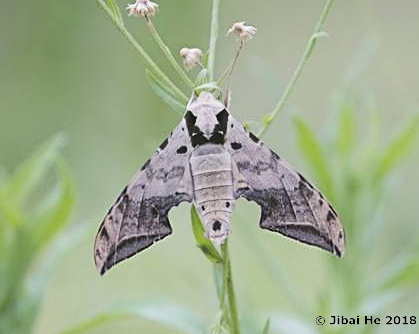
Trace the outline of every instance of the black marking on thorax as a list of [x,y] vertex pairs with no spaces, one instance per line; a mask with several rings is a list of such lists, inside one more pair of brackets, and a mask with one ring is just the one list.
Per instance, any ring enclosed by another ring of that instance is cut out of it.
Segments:
[[196,124],[197,117],[190,111],[186,111],[185,120],[190,138],[192,146],[194,147],[209,143],[218,144],[223,145],[225,141],[225,137],[227,128],[229,113],[224,109],[216,115],[218,123],[214,128],[214,130],[210,138],[206,138],[200,128]]

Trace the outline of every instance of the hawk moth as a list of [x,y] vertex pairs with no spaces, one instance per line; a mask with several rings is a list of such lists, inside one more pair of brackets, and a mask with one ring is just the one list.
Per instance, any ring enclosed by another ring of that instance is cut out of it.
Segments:
[[209,92],[203,92],[198,96],[193,96],[180,123],[160,146],[154,154],[135,175],[110,209],[100,227],[95,241],[94,252],[95,265],[102,274],[119,262],[132,256],[172,233],[168,218],[168,214],[171,208],[183,202],[193,202],[204,223],[206,236],[216,243],[222,244],[230,232],[230,223],[236,200],[241,197],[257,203],[261,208],[260,227],[277,232],[304,243],[316,246],[340,256],[344,254],[344,231],[336,212],[320,192],[281,158],[231,116],[224,105]]

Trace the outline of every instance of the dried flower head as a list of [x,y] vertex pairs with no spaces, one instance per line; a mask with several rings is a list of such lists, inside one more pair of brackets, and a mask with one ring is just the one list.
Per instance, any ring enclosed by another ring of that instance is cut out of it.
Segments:
[[236,34],[239,38],[240,39],[244,41],[251,39],[256,33],[258,29],[252,26],[245,25],[245,21],[241,21],[243,22],[238,22],[234,23],[230,29],[228,30],[227,35],[231,34],[232,33]]
[[194,48],[190,49],[185,47],[180,50],[180,56],[182,57],[184,64],[185,68],[188,70],[192,69],[195,66],[200,63],[202,55],[202,50],[198,48]]
[[158,9],[158,4],[148,0],[136,0],[136,3],[132,4],[128,4],[127,9],[129,12],[129,16],[141,17],[145,18],[154,16],[157,13]]

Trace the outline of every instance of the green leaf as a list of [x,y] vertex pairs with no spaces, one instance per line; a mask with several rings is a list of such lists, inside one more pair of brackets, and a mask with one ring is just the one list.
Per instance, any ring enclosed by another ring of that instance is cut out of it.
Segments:
[[21,225],[24,220],[24,214],[20,210],[18,206],[14,203],[10,197],[5,185],[0,185],[0,217],[3,224],[4,222],[4,226],[0,226],[0,230],[6,227],[6,225],[15,227]]
[[231,331],[228,330],[224,312],[221,310],[219,310],[215,317],[215,319],[211,325],[209,331],[205,333],[212,334],[231,334]]
[[390,262],[381,272],[379,276],[378,280],[376,280],[374,285],[380,289],[388,289],[397,287],[401,288],[406,287],[412,287],[416,286],[419,279],[419,259],[417,255],[418,254],[402,253]]
[[353,147],[355,142],[355,131],[356,127],[355,112],[352,106],[346,103],[341,106],[340,111],[338,123],[338,137],[337,144],[339,152],[343,155],[347,155]]
[[413,147],[416,142],[419,131],[419,115],[415,115],[409,123],[405,130],[401,131],[401,132],[391,143],[384,154],[381,157],[375,172],[374,179],[377,183],[378,182],[385,178],[402,160],[410,151]]
[[273,121],[275,116],[274,113],[269,113],[265,115],[263,119],[263,123],[264,125],[268,125]]
[[324,31],[322,31],[314,33],[311,37],[311,39],[316,39],[329,37],[329,34],[328,33]]
[[282,334],[321,334],[316,327],[314,327],[315,322],[315,318],[309,323],[297,317],[286,314],[274,314],[270,316],[270,328],[272,332],[279,332]]
[[200,86],[204,84],[208,83],[209,78],[208,77],[208,70],[205,68],[200,71],[195,80],[195,87]]
[[106,0],[108,7],[111,11],[112,13],[122,26],[124,24],[122,15],[121,14],[120,10],[118,6],[115,2],[114,0]]
[[208,67],[209,51],[209,50],[203,54],[201,58],[201,63],[204,68],[207,68]]
[[64,162],[58,159],[57,164],[57,170],[59,178],[58,186],[51,192],[39,210],[40,212],[34,222],[30,226],[28,234],[28,243],[32,246],[31,251],[36,251],[44,246],[66,225],[75,201],[75,195],[72,176],[68,168]]
[[12,203],[18,204],[25,199],[25,198],[35,187],[39,185],[41,181],[53,164],[59,152],[64,145],[66,140],[64,135],[57,135],[50,139],[30,156],[31,157],[21,164],[11,177],[8,183],[8,195]]
[[49,280],[58,262],[71,250],[79,246],[82,240],[92,233],[88,228],[88,224],[82,224],[67,230],[58,237],[54,241],[47,249],[40,264],[27,280],[25,295],[25,297],[20,300],[21,304],[19,307],[25,315],[24,318],[32,322],[34,321],[40,310],[40,304],[47,288]]
[[159,98],[175,111],[181,113],[185,113],[186,105],[177,99],[176,100],[175,95],[171,90],[171,89],[155,76],[148,70],[146,70],[146,78],[153,91],[156,93]]
[[213,265],[213,272],[215,287],[218,298],[220,299],[220,298],[222,291],[224,279],[224,268],[222,264],[220,263]]
[[367,119],[368,129],[369,127],[367,136],[364,141],[365,143],[363,147],[359,147],[360,151],[360,155],[357,163],[359,172],[369,179],[373,176],[377,163],[378,158],[380,155],[380,140],[382,129],[382,121],[376,108],[371,108],[368,114],[364,116]]
[[194,89],[198,94],[202,91],[215,91],[221,94],[222,96],[222,89],[218,86],[217,82],[209,82],[198,86]]
[[328,163],[321,146],[317,138],[311,130],[307,123],[299,117],[295,117],[294,122],[299,143],[302,152],[308,164],[309,164],[320,184],[320,188],[324,191],[329,198],[333,198],[333,182],[331,173],[328,167]]
[[191,210],[191,220],[193,233],[195,237],[196,243],[197,241],[197,246],[211,262],[216,264],[223,262],[223,258],[215,247],[209,239],[205,237],[204,232],[205,232],[204,227],[194,205],[192,205]]
[[360,314],[378,314],[385,310],[388,306],[393,305],[396,301],[401,299],[402,297],[406,295],[405,291],[397,289],[387,290],[381,293],[368,296],[364,296],[363,302],[358,309]]
[[265,324],[262,334],[269,334],[270,332],[270,319],[268,318]]
[[192,312],[177,304],[166,302],[153,302],[141,301],[141,302],[122,305],[117,305],[108,308],[92,316],[83,322],[68,330],[61,332],[61,334],[75,334],[84,333],[92,329],[104,326],[109,323],[135,318],[143,318],[163,325],[169,328],[183,333],[192,334],[202,334],[205,327]]

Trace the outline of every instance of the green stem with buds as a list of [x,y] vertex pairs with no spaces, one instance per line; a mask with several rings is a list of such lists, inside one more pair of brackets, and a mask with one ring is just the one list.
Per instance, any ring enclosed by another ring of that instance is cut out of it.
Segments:
[[143,63],[147,69],[164,83],[177,99],[186,103],[188,102],[188,98],[168,77],[157,65],[151,58],[148,54],[141,46],[124,26],[120,20],[111,10],[106,4],[103,0],[96,0],[97,2],[105,12],[111,19],[120,32],[124,35],[130,44],[134,47]]
[[331,7],[335,0],[328,0],[323,10],[319,19],[316,24],[314,31],[310,38],[308,42],[305,50],[294,72],[292,77],[280,99],[274,109],[265,119],[262,127],[258,134],[259,137],[263,135],[267,130],[277,116],[279,112],[283,109],[301,74],[316,45],[317,39],[326,35],[322,30],[323,26],[325,22]]
[[211,22],[210,41],[209,45],[208,66],[208,74],[210,82],[214,80],[215,57],[217,40],[218,38],[219,25],[219,21],[218,17],[220,0],[212,0],[212,17]]
[[172,66],[177,73],[182,79],[189,88],[192,89],[194,88],[194,84],[182,68],[177,62],[168,46],[165,44],[158,32],[153,24],[151,19],[147,17],[146,20],[147,25],[155,41],[158,45]]

